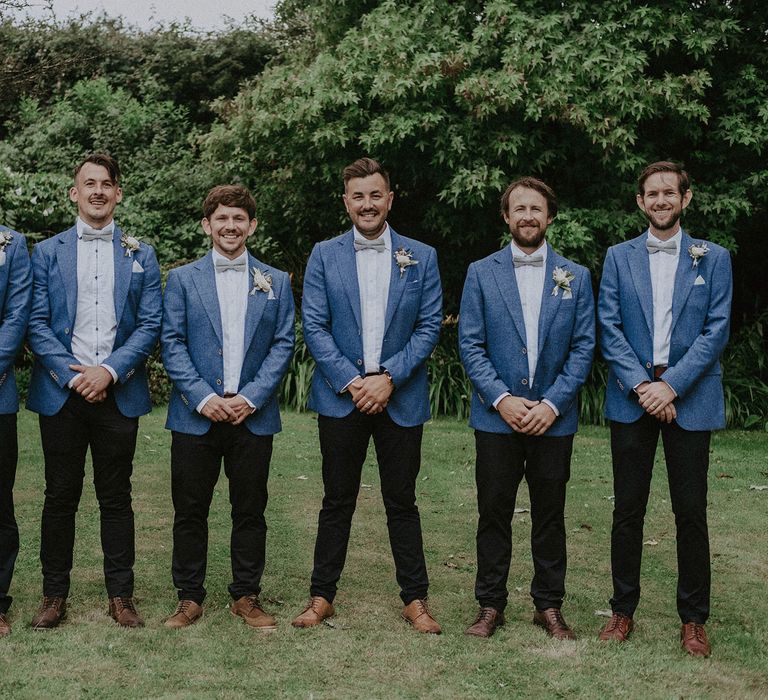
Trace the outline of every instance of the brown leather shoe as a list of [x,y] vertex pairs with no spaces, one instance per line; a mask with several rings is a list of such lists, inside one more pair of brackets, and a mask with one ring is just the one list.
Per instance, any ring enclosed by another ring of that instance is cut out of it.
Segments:
[[608,622],[600,632],[598,638],[602,641],[611,641],[626,642],[634,627],[634,623],[632,618],[621,613],[614,612]]
[[140,616],[135,606],[135,603],[132,597],[118,597],[109,598],[109,614],[120,626],[128,628],[138,628],[144,626],[144,622]]
[[66,616],[67,607],[65,598],[57,596],[51,597],[45,596],[39,608],[37,613],[31,621],[31,628],[38,630],[55,628]]
[[572,629],[567,624],[558,608],[548,608],[542,611],[537,610],[534,614],[533,619],[533,624],[544,628],[549,636],[559,640],[575,640],[576,636]]
[[504,622],[504,614],[492,607],[481,607],[473,624],[465,630],[465,635],[476,636],[486,638],[492,636],[498,627],[503,626]]
[[402,617],[417,631],[423,633],[436,634],[440,634],[442,630],[440,626],[430,613],[425,599],[416,599],[402,609]]
[[11,634],[11,626],[5,614],[0,613],[0,638],[8,636]]
[[274,617],[263,610],[257,595],[253,594],[254,595],[244,596],[233,602],[230,607],[231,613],[235,616],[242,617],[246,624],[249,626],[265,632],[276,630],[276,621]]
[[335,609],[331,603],[321,596],[312,596],[309,601],[303,612],[292,621],[292,626],[299,628],[303,628],[315,626],[319,624],[324,620],[331,617],[335,614]]
[[203,616],[203,607],[192,600],[186,599],[180,600],[173,614],[164,621],[164,626],[171,629],[179,629],[187,627],[193,624]]
[[681,630],[681,646],[688,654],[698,657],[709,657],[711,652],[711,647],[703,624],[693,622],[683,623]]

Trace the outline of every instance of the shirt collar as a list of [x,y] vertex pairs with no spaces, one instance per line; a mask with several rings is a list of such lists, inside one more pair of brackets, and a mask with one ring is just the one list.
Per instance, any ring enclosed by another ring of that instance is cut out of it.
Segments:
[[[87,224],[78,216],[76,219],[76,230],[78,238],[81,238],[82,236],[83,229]],[[100,230],[103,232],[108,232],[114,234],[115,223],[113,219],[105,226]],[[93,229],[98,230],[100,229]]]
[[[677,247],[679,251],[682,235],[682,228],[679,228],[675,235],[666,241],[674,241],[678,244]],[[651,233],[650,229],[648,229],[647,232],[648,239],[655,241],[664,242],[655,236]]]
[[[390,228],[387,221],[383,232],[379,238],[383,239],[385,244],[385,251],[392,251],[391,235]],[[365,237],[359,232],[355,226],[353,226],[353,232],[356,239],[363,240],[370,240]]]
[[536,255],[541,254],[543,257],[544,264],[546,264],[548,247],[546,241],[542,242],[541,246],[531,254],[524,253],[512,240],[510,245],[513,256],[517,255],[526,257],[530,255]]
[[247,270],[248,264],[248,259],[247,261],[248,252],[246,249],[241,255],[236,258],[231,260],[214,249],[212,247],[211,251],[214,264],[217,259],[222,260],[229,262],[236,262],[241,260],[245,260]]

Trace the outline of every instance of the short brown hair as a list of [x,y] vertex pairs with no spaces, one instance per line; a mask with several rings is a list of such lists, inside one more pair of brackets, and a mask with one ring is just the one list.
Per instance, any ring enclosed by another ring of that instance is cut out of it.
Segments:
[[115,184],[119,184],[121,176],[120,168],[116,159],[108,153],[100,153],[98,152],[89,154],[78,163],[74,170],[74,179],[76,180],[79,173],[83,166],[87,163],[92,163],[105,168],[108,172],[111,179]]
[[556,196],[552,188],[541,180],[530,176],[525,176],[514,181],[507,187],[500,200],[501,215],[505,217],[508,213],[509,200],[512,192],[516,189],[521,187],[535,190],[545,198],[547,203],[547,211],[548,217],[553,218],[557,215],[558,205]]
[[644,197],[644,182],[653,174],[658,173],[669,172],[677,174],[678,178],[678,186],[680,195],[683,196],[690,189],[690,182],[688,174],[683,168],[681,164],[670,161],[659,161],[650,164],[643,169],[638,179],[638,193]]
[[364,157],[357,160],[344,168],[343,173],[343,179],[345,187],[349,181],[354,178],[364,178],[376,174],[380,174],[385,181],[388,189],[390,188],[390,180],[389,175],[379,162],[374,159],[368,157]]
[[256,203],[254,197],[246,187],[239,185],[220,185],[211,189],[204,200],[203,207],[203,215],[207,220],[215,212],[219,205],[240,208],[246,210],[250,219],[254,219],[256,211]]

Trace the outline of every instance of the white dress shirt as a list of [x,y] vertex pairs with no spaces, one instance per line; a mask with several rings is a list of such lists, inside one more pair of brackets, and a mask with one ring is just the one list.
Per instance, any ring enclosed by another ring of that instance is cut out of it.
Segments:
[[[241,255],[230,262],[236,262],[242,260],[247,264],[242,270],[229,269],[215,272],[215,281],[223,335],[223,394],[237,394],[239,387],[245,349],[244,345],[245,325],[249,288],[248,254],[245,250]],[[213,249],[211,258],[215,269],[216,260],[229,261],[230,260]],[[201,412],[206,403],[217,394],[213,392],[205,397],[197,406],[197,411]],[[253,404],[245,399],[252,408]]]
[[[526,354],[529,370],[529,387],[533,388],[534,379],[539,352],[538,341],[539,322],[544,286],[548,248],[545,241],[532,255],[543,255],[543,262],[541,266],[526,265],[514,268],[514,272],[522,308],[526,337]],[[512,256],[531,257],[511,242],[510,247]],[[494,408],[506,396],[510,396],[509,392],[505,392],[493,402]],[[548,399],[543,400],[559,417],[559,411]]]
[[[386,224],[385,229],[380,238],[384,240],[385,248],[383,253],[372,249],[356,251],[355,256],[360,297],[364,365],[366,373],[376,373],[380,371],[380,364],[392,263],[392,248],[390,227]],[[354,227],[354,236],[362,241],[366,239]]]
[[[667,365],[669,361],[669,355],[671,336],[673,294],[676,274],[679,260],[682,231],[678,231],[670,240],[676,242],[676,251],[674,255],[662,252],[649,253],[649,258],[653,305],[653,365]],[[648,240],[660,241],[652,234],[648,231]]]
[[[117,382],[117,375],[113,368],[103,364],[104,360],[112,353],[116,335],[117,325],[114,298],[114,249],[112,241],[95,240],[87,241],[82,240],[83,228],[87,225],[78,217],[76,221],[77,239],[77,294],[76,313],[72,334],[71,351],[79,364],[87,366],[103,366],[112,374],[113,381]],[[114,233],[114,220],[102,228],[102,232]],[[69,381],[70,388],[80,374]]]

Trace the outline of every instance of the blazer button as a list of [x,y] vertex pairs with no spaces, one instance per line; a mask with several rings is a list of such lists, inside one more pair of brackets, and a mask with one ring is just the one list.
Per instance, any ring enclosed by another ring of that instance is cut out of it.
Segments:
[[218,351],[218,353],[220,356],[223,355],[223,351],[222,348],[219,348]]
[[651,362],[647,362],[646,364],[646,368],[650,369],[652,366]]
[[69,334],[70,330],[68,327],[66,328],[65,328],[64,332],[65,334]]
[[526,347],[522,348],[522,353],[525,354],[527,353],[527,349],[525,348]]
[[221,385],[222,384],[222,380],[220,379],[216,379],[216,383],[217,385]]
[[528,380],[526,379],[522,379],[521,383],[524,385],[528,385]]
[[362,359],[358,359],[357,361],[357,365],[360,366],[363,364],[363,360]]

